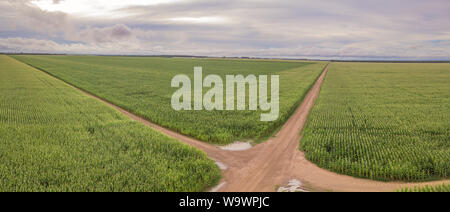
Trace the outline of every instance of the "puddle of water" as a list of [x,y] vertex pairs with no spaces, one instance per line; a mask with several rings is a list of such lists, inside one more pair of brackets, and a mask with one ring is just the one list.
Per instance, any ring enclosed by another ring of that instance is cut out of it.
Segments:
[[308,192],[308,191],[303,189],[302,186],[303,184],[298,180],[294,179],[290,181],[289,181],[288,185],[284,187],[280,187],[277,192]]
[[212,189],[211,190],[210,192],[216,192],[220,190],[226,183],[227,182],[223,182],[221,183]]
[[215,162],[216,165],[222,170],[227,170],[228,168],[226,165],[220,162]]
[[251,146],[250,142],[235,142],[235,143],[224,146],[219,147],[220,149],[228,151],[244,151],[252,148],[252,144]]

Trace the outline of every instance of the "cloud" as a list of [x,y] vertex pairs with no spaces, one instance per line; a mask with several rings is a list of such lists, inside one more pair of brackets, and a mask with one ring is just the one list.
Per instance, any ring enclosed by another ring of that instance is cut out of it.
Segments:
[[6,25],[0,24],[1,28],[0,31],[5,30],[25,30],[32,31],[38,33],[42,33],[54,35],[61,34],[65,31],[72,27],[70,22],[70,18],[67,14],[60,12],[50,12],[44,11],[30,4],[30,0],[19,0],[15,1],[11,0],[7,0],[0,3],[0,17],[5,20]]
[[[163,4],[150,3],[146,4],[119,2],[114,9],[104,8],[110,15],[94,16],[80,15],[65,12],[44,10],[25,0],[11,1],[0,1],[0,18],[7,21],[0,23],[0,38],[7,39],[15,38],[15,44],[2,44],[0,51],[12,46],[16,49],[20,39],[28,39],[33,45],[33,51],[39,51],[37,44],[46,41],[45,48],[52,51],[72,53],[84,50],[88,53],[96,52],[104,54],[193,54],[219,56],[334,57],[402,57],[425,58],[450,58],[450,4],[445,0],[400,0],[392,1],[384,0],[374,1],[346,0],[300,1],[282,0],[178,0]],[[52,3],[63,5],[75,4],[76,0],[66,0]],[[100,6],[97,14],[104,14]],[[32,47],[22,46],[24,50]],[[100,3],[104,1],[95,0]]]
[[101,28],[95,27],[89,27],[66,35],[65,39],[72,41],[77,41],[90,44],[106,43],[111,42],[118,42],[123,41],[127,39],[132,39],[133,33],[131,29],[125,25],[121,24]]
[[[132,42],[110,43],[95,44],[73,43],[58,43],[51,40],[38,39],[28,38],[0,38],[0,48],[2,51],[16,53],[58,53],[81,54],[111,54],[111,52],[117,52],[117,49],[121,49],[121,54],[144,54],[143,50],[139,46]],[[146,49],[145,52],[153,51],[150,49]]]
[[53,41],[49,40],[30,39],[24,38],[0,38],[0,49],[11,52],[40,52],[55,53],[64,49],[68,49],[74,53],[77,49],[87,49],[87,46],[82,45],[78,44],[59,44]]

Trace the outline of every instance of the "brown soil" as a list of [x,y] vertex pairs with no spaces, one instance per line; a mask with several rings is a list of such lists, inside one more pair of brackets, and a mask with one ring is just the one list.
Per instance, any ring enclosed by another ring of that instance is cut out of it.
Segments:
[[324,71],[312,89],[311,89],[298,109],[275,136],[267,141],[248,150],[242,151],[230,151],[222,150],[216,146],[208,144],[159,126],[106,101],[81,90],[84,93],[110,106],[130,118],[153,128],[169,136],[202,150],[212,159],[219,162],[228,168],[222,172],[224,177],[218,190],[222,192],[271,192],[276,191],[276,186],[286,185],[290,181],[294,179],[299,181],[303,184],[308,185],[309,190],[318,191],[393,191],[399,188],[426,185],[433,185],[445,183],[450,183],[450,180],[421,183],[381,182],[351,177],[334,173],[318,167],[306,159],[303,152],[299,151],[299,142],[301,138],[300,132],[304,125],[318,95],[323,81],[328,70],[328,66]]

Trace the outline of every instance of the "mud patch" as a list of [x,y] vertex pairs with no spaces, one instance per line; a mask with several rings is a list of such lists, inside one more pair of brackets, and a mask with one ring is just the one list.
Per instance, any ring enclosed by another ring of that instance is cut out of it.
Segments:
[[294,179],[290,181],[289,181],[288,185],[284,187],[280,187],[277,191],[278,192],[309,192],[301,187],[304,185],[298,180]]

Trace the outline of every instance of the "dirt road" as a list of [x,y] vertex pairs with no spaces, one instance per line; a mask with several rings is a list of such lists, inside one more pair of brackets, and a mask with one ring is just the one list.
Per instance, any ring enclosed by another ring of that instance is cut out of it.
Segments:
[[338,174],[322,169],[307,160],[299,149],[299,142],[301,138],[300,132],[304,125],[318,95],[323,81],[328,70],[328,65],[322,74],[305,98],[304,101],[278,133],[271,139],[248,150],[235,152],[222,150],[216,146],[199,141],[164,128],[150,122],[106,101],[81,90],[84,93],[108,105],[134,120],[138,121],[159,131],[167,135],[204,151],[208,156],[227,168],[223,171],[223,178],[221,182],[221,186],[214,190],[225,192],[271,192],[276,190],[276,186],[282,186],[287,185],[289,181],[294,179],[299,181],[306,186],[308,190],[317,191],[392,191],[405,186],[411,187],[423,185],[433,185],[445,183],[450,183],[450,180],[422,183],[380,182],[356,178]]

